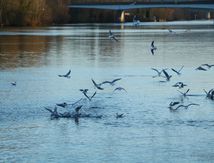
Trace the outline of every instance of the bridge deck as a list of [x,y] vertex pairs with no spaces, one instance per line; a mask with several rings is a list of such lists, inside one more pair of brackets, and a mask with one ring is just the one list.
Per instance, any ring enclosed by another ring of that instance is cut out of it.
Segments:
[[154,8],[186,8],[199,9],[214,10],[214,3],[206,4],[200,4],[202,3],[194,4],[160,4],[136,4],[132,3],[134,4],[86,4],[72,5],[68,5],[69,8],[92,9],[99,9],[116,10],[124,10],[137,9]]

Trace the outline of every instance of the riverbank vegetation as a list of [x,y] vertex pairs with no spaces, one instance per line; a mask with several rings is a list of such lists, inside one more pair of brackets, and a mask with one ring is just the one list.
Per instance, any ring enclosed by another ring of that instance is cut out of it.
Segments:
[[69,2],[69,0],[0,0],[0,22],[1,26],[30,26],[47,25],[55,23],[64,23],[68,21],[69,19],[69,10],[66,6]]

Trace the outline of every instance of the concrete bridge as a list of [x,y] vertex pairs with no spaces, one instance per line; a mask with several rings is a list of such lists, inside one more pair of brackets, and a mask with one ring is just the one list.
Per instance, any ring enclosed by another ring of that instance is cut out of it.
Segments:
[[128,4],[130,5],[124,4],[90,4],[80,4],[68,5],[69,8],[73,8],[92,9],[98,9],[115,10],[125,10],[138,9],[155,8],[184,8],[195,9],[199,9],[214,10],[214,3],[212,4],[136,4],[132,3],[134,4]]
[[[68,5],[69,8],[88,9],[92,9],[111,10],[117,10],[121,11],[121,15],[120,19],[122,23],[123,22],[125,21],[125,10],[140,9],[159,8],[175,8],[198,9],[210,11],[214,11],[214,2],[205,2],[207,1],[199,2],[187,2],[183,1],[178,3],[167,2],[163,3],[164,2],[154,3],[150,2],[144,3],[137,3],[135,2],[127,4],[128,3],[117,3],[113,4],[107,3],[101,4],[103,3],[97,4],[72,4]],[[209,11],[208,14],[210,14]]]

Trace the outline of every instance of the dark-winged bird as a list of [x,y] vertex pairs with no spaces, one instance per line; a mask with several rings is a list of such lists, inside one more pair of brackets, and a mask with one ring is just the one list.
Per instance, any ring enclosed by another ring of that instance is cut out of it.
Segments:
[[118,42],[118,40],[115,35],[110,31],[112,30],[109,30],[109,37],[108,35],[109,39],[114,40]]
[[158,49],[156,48],[158,47],[154,46],[154,41],[152,41],[150,49],[152,54],[153,55],[154,55],[154,51]]
[[70,70],[64,75],[57,75],[60,77],[70,78],[72,76],[69,76],[71,72],[71,70]]

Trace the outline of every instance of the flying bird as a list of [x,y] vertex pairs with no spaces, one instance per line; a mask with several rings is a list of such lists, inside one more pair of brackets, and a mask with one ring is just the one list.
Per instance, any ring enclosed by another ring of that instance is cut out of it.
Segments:
[[199,104],[191,103],[187,105],[181,105],[177,106],[174,110],[178,110],[176,109],[183,107],[184,109],[188,109],[188,107],[193,106],[199,106]]
[[150,49],[152,54],[153,55],[154,55],[154,51],[158,49],[156,48],[158,47],[154,46],[154,41],[152,41]]
[[176,32],[171,29],[168,29],[169,33],[175,34]]
[[178,87],[180,89],[186,86],[188,86],[182,82],[177,82],[177,83],[172,86],[174,87]]
[[72,76],[69,76],[71,72],[71,70],[70,70],[64,75],[57,75],[60,77],[70,78]]
[[114,40],[118,42],[118,40],[115,35],[110,31],[112,30],[109,30],[109,37],[108,35],[109,39]]

